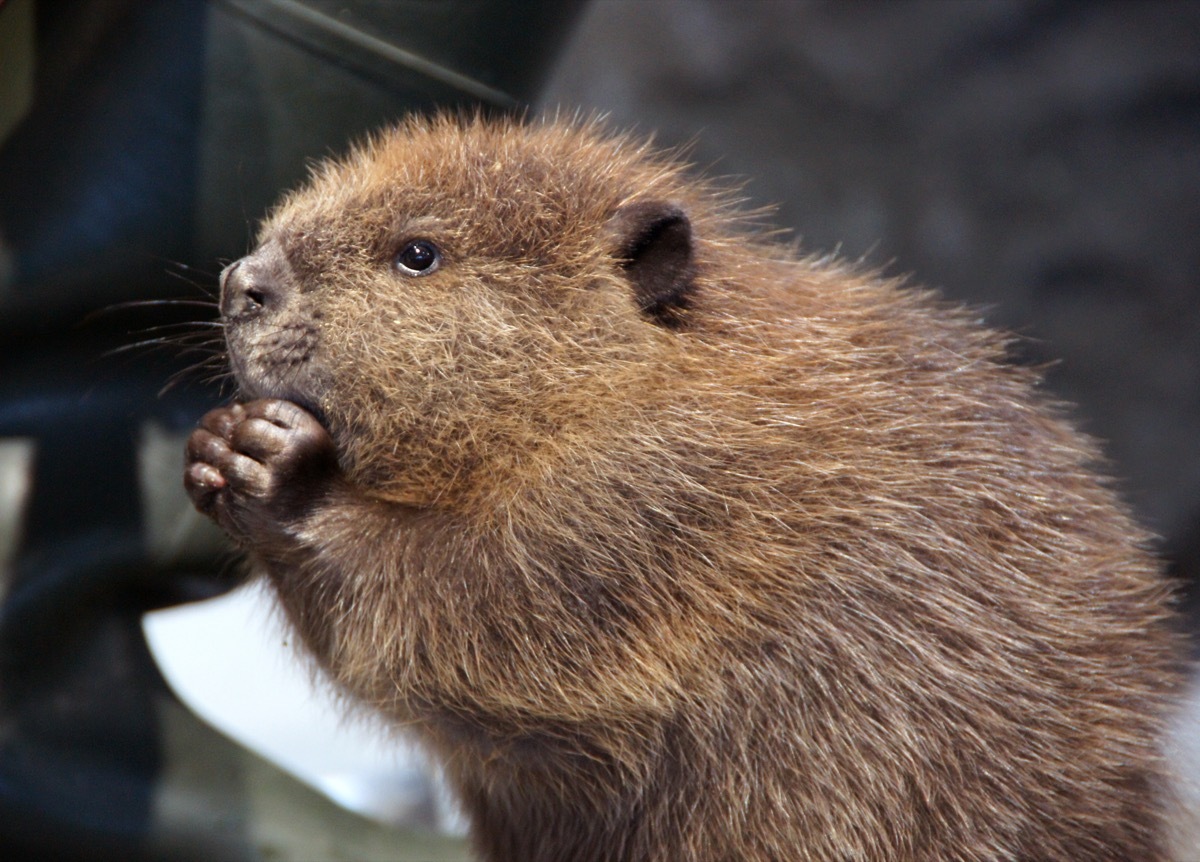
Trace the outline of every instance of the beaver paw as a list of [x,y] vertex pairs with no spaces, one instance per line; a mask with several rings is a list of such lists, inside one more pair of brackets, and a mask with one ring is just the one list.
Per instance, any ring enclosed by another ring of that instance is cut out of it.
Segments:
[[338,470],[333,440],[316,418],[292,402],[275,399],[261,399],[211,410],[204,416],[187,441],[184,486],[197,509],[213,519],[237,540],[252,546],[286,537],[287,526],[296,522],[328,489]]

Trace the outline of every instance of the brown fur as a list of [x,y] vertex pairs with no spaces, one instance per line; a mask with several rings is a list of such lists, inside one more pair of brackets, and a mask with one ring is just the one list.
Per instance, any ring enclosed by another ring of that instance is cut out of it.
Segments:
[[[1169,589],[1124,510],[1090,468],[1096,452],[1037,391],[1035,374],[1006,363],[1006,340],[930,296],[825,260],[804,260],[756,235],[723,196],[644,144],[581,124],[441,119],[410,121],[318,171],[266,221],[257,250],[224,285],[229,352],[247,403],[212,413],[190,443],[187,483],[199,506],[231,530],[270,578],[302,638],[338,688],[418,734],[443,761],[488,860],[1159,860],[1160,729],[1177,687],[1180,647],[1170,628]],[[392,265],[399,248],[417,236],[435,242],[444,255],[437,272],[413,278]],[[241,318],[235,304],[257,284],[274,292]]]

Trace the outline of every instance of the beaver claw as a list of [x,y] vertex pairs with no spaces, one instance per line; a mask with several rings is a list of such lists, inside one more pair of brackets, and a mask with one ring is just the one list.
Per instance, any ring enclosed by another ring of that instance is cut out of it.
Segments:
[[212,518],[238,541],[253,546],[279,536],[321,498],[337,472],[336,454],[331,436],[312,414],[292,402],[276,399],[262,399],[215,409],[205,415],[187,441],[184,486],[197,509]]

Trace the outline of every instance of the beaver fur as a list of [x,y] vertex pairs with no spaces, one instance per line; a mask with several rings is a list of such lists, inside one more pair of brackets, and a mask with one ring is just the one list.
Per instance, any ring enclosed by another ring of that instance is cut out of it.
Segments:
[[185,483],[199,509],[217,519],[269,579],[300,638],[338,689],[417,735],[440,760],[469,815],[483,857],[516,862],[611,860],[1156,860],[1164,857],[1161,732],[1179,688],[1181,643],[1173,629],[1170,587],[1111,487],[1093,471],[1098,452],[1039,390],[1037,374],[1008,361],[1008,339],[931,295],[826,258],[801,258],[740,215],[730,196],[643,141],[589,123],[445,117],[410,120],[323,166],[263,224],[257,249],[223,273],[221,311],[240,400],[209,413],[189,440]]

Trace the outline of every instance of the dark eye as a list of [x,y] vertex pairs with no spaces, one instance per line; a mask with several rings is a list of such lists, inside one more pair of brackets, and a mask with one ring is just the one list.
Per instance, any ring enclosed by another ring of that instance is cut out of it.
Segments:
[[405,244],[395,259],[397,269],[408,275],[428,275],[438,268],[442,256],[434,244],[426,240],[414,240]]

